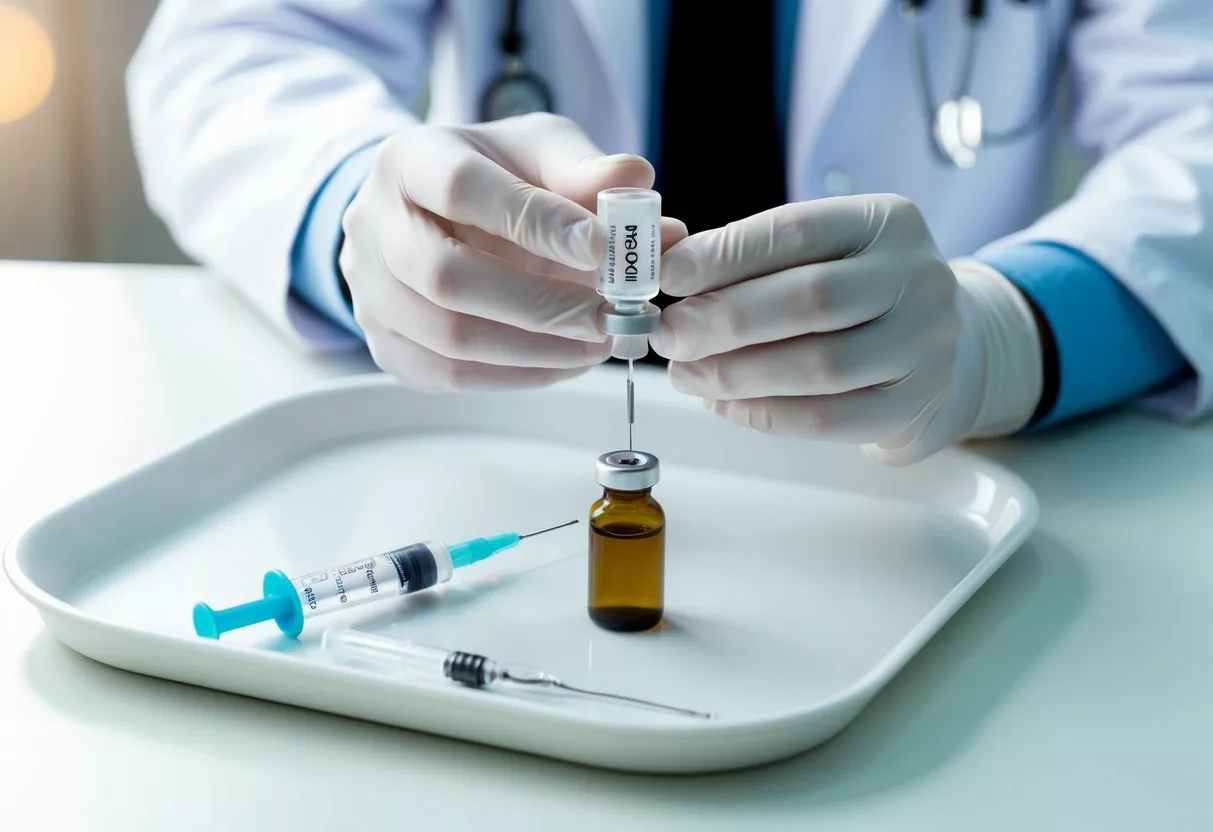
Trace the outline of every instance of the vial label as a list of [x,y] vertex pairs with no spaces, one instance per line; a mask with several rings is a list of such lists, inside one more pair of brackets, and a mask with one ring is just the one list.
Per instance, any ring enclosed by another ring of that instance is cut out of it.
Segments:
[[651,225],[643,226],[633,223],[620,226],[613,224],[607,227],[608,239],[608,254],[607,283],[617,287],[622,282],[627,292],[632,293],[638,285],[656,283],[656,228]]
[[656,296],[660,287],[659,272],[660,218],[661,204],[659,195],[652,191],[633,191],[626,188],[624,193],[606,191],[599,195],[598,207],[607,242],[606,257],[601,275],[600,290],[605,298],[612,301],[644,301]]
[[435,557],[427,545],[417,543],[401,549],[297,577],[293,582],[306,616],[323,614],[370,601],[409,593],[434,585],[437,570]]

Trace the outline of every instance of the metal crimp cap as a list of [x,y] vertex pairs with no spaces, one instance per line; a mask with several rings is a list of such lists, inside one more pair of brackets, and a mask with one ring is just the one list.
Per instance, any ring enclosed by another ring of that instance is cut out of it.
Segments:
[[659,461],[656,456],[642,451],[618,450],[601,455],[598,459],[596,469],[598,483],[605,488],[620,491],[640,491],[654,487],[659,482]]
[[618,308],[610,302],[603,302],[598,309],[598,323],[601,331],[608,335],[648,335],[658,331],[660,324],[660,309],[652,303],[637,304],[636,311]]

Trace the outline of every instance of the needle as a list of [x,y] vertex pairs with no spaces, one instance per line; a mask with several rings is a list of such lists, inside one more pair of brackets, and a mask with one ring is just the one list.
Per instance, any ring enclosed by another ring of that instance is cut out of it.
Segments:
[[632,450],[632,427],[636,420],[636,383],[633,382],[632,369],[633,361],[631,358],[627,360],[627,450]]
[[657,709],[710,720],[717,717],[713,713],[674,706],[640,698],[577,687],[563,682],[550,674],[542,672],[536,673],[516,672],[512,673],[507,665],[500,674],[502,679],[522,685],[532,685],[556,687],[572,692],[592,697],[599,697],[632,703]]
[[519,535],[519,539],[525,539],[539,535],[575,524],[579,522],[578,518],[573,520],[554,526],[543,529],[525,534]]
[[570,691],[590,696],[606,698],[638,704],[657,709],[664,710],[705,719],[714,719],[716,714],[673,706],[639,698],[579,688],[554,679],[551,685]]
[[407,673],[436,674],[457,683],[479,689],[490,688],[502,681],[520,686],[557,688],[582,695],[631,703],[665,711],[709,720],[718,718],[715,713],[691,709],[626,695],[578,687],[565,683],[552,674],[529,666],[501,662],[481,654],[403,641],[350,628],[347,624],[340,624],[325,631],[322,642],[324,649],[342,659],[371,665],[381,671],[394,674],[403,671]]

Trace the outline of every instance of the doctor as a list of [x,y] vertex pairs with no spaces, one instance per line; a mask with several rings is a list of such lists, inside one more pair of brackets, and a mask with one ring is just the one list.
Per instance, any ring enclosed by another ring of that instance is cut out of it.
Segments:
[[[132,121],[149,199],[187,252],[229,279],[285,331],[316,348],[365,343],[381,368],[422,389],[502,389],[548,385],[606,360],[608,347],[595,325],[595,268],[604,244],[591,214],[598,189],[655,184],[663,192],[666,310],[652,349],[668,360],[673,384],[726,418],[775,434],[857,443],[887,464],[907,464],[963,439],[1031,430],[1135,400],[1180,419],[1206,413],[1213,396],[1213,4],[1206,0],[786,0],[738,3],[672,0],[207,0],[164,0],[128,72]],[[1097,162],[1072,199],[1049,210],[1058,128]],[[1053,99],[1063,64],[1074,81],[1069,123]]]

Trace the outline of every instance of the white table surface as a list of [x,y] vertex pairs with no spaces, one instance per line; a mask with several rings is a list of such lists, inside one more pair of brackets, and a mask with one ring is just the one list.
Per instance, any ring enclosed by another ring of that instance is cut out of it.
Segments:
[[[1038,532],[846,732],[817,750],[772,767],[713,777],[647,778],[587,769],[137,676],[84,659],[48,637],[34,609],[0,581],[0,830],[227,830],[404,828],[414,822],[455,829],[918,830],[1211,830],[1213,822],[1213,425],[1183,426],[1123,414],[988,450],[1034,486],[1043,506]],[[0,263],[0,535],[252,406],[339,374],[374,370],[364,356],[309,357],[282,338],[222,285],[193,269]]]

